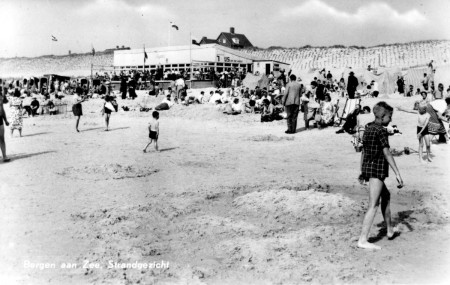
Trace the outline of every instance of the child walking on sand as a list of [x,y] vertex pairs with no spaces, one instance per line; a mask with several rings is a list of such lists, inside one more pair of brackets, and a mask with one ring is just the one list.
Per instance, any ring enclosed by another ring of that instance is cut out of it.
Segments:
[[427,112],[427,105],[425,104],[420,104],[418,108],[419,113],[418,120],[417,131],[417,135],[419,142],[419,159],[422,164],[423,160],[423,142],[425,141],[427,156],[427,161],[431,162],[432,161],[430,155],[430,143],[431,139],[428,130],[428,123],[430,118],[430,114],[428,113]]
[[152,118],[149,124],[148,131],[149,129],[149,136],[150,140],[149,142],[144,149],[143,152],[146,153],[148,147],[153,141],[154,139],[155,145],[155,149],[158,153],[159,151],[158,145],[159,127],[159,120],[158,122],[159,117],[159,113],[158,111],[154,111],[152,114]]
[[403,181],[394,159],[389,149],[388,133],[385,128],[391,121],[393,112],[393,108],[385,102],[381,101],[374,106],[373,111],[375,118],[374,122],[367,124],[363,137],[363,149],[361,159],[361,179],[369,182],[369,204],[367,212],[364,217],[361,234],[358,241],[358,247],[368,249],[381,249],[381,247],[368,242],[368,236],[376,213],[381,201],[381,210],[387,229],[387,237],[390,239],[394,237],[394,230],[391,222],[390,203],[390,193],[386,186],[384,181],[388,176],[389,166],[394,170],[400,189],[403,185]]

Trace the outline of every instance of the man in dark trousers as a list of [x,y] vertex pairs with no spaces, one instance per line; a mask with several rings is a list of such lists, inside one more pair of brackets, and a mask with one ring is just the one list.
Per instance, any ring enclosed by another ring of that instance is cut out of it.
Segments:
[[328,83],[332,84],[333,82],[332,81],[333,77],[330,71],[329,70],[326,76]]
[[129,96],[133,101],[137,96],[135,91],[136,89],[136,80],[135,82],[134,77],[131,77],[131,78],[128,83],[128,88]]
[[354,76],[354,72],[352,70],[348,78],[347,86],[347,90],[349,98],[350,99],[354,99],[355,94],[357,87],[359,84],[358,79]]
[[40,104],[36,97],[34,96],[33,95],[32,101],[30,107],[31,105],[31,113],[33,117],[37,115],[37,112],[40,106]]
[[127,95],[127,82],[125,76],[123,76],[121,77],[120,90],[122,99],[125,100]]
[[429,79],[426,73],[424,73],[424,76],[421,82],[423,86],[424,90],[428,91]]
[[291,134],[296,133],[297,124],[297,120],[299,109],[301,90],[301,84],[296,81],[296,77],[293,73],[290,76],[290,82],[286,85],[286,89],[283,97],[282,102],[285,108],[287,115],[287,125],[288,129],[284,133]]
[[318,85],[317,83],[316,94],[316,99],[318,102],[319,103],[322,101],[324,101],[325,94],[326,92],[325,85],[319,80],[317,80]]
[[107,91],[106,80],[103,80],[102,85],[101,83],[99,95],[106,95],[107,93]]
[[283,70],[281,70],[280,75],[277,79],[279,85],[284,86],[286,85],[286,78],[285,71]]

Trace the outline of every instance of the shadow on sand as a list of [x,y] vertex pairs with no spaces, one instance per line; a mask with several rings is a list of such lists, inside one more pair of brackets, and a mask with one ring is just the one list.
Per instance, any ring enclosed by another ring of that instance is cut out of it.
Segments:
[[296,128],[296,133],[298,133],[303,132],[309,130],[304,127],[302,127],[297,129]]
[[50,132],[39,132],[41,133],[37,133],[31,134],[23,135],[23,137],[29,137],[42,135],[52,133]]
[[160,152],[163,152],[173,150],[178,148],[180,147],[171,147],[173,148],[169,148],[161,149]]
[[102,129],[105,127],[95,127],[93,128],[85,129],[83,131],[83,129],[79,131],[82,132],[92,131],[95,130]]
[[131,127],[121,127],[119,128],[109,129],[109,132],[119,130],[128,129]]
[[[392,224],[395,225],[401,224],[405,225],[408,229],[409,231],[413,231],[414,229],[412,226],[408,221],[409,221],[411,220],[410,216],[415,211],[411,210],[407,210],[407,211],[398,212],[398,217],[392,219]],[[376,225],[382,228],[378,232],[377,236],[369,238],[368,241],[372,243],[380,240],[387,235],[387,230],[385,222],[384,221]],[[389,238],[389,240],[393,240],[401,235],[401,232],[395,232],[393,236],[394,237]]]
[[9,157],[11,160],[12,161],[27,158],[40,155],[51,153],[55,153],[57,151],[44,151],[42,152],[32,153],[24,154],[26,153],[21,153],[17,154],[9,155]]

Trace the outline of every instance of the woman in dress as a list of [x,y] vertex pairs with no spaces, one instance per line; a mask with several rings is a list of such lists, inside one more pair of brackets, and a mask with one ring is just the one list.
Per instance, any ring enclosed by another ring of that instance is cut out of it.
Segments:
[[331,101],[331,97],[329,93],[327,93],[324,98],[325,99],[321,104],[321,119],[319,123],[319,126],[324,127],[332,125],[334,121],[335,110],[334,106]]
[[22,103],[21,94],[20,92],[17,88],[13,96],[10,101],[10,108],[11,112],[10,117],[11,124],[10,126],[11,136],[13,136],[14,130],[18,129],[20,137],[22,136],[23,119],[22,114],[23,113],[22,108]]
[[[15,88],[14,88],[12,83],[10,83],[8,87],[8,94],[9,96],[13,96],[15,91]],[[6,97],[6,94],[5,95]]]
[[3,95],[1,89],[0,91],[0,148],[2,153],[3,159],[4,162],[8,162],[11,160],[7,157],[6,152],[6,144],[4,138],[4,125],[8,126],[10,124],[9,123],[7,119],[6,114],[3,107],[4,99],[4,95],[6,98],[6,94]]
[[344,78],[341,78],[338,84],[339,88],[339,91],[341,95],[341,97],[344,97],[346,88],[346,86]]
[[78,126],[79,126],[80,117],[83,115],[82,111],[82,107],[81,103],[85,101],[84,95],[83,97],[82,95],[77,93],[75,93],[73,100],[73,104],[72,109],[74,116],[77,117],[76,122],[76,131],[79,132]]

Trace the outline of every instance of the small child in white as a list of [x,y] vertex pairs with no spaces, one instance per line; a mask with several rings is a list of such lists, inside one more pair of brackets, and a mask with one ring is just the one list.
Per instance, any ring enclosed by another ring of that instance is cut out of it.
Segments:
[[150,121],[148,129],[149,129],[149,136],[150,140],[149,142],[144,149],[143,151],[145,154],[148,147],[153,141],[154,139],[155,145],[155,149],[158,153],[159,151],[158,145],[159,127],[159,120],[158,122],[159,117],[159,113],[158,111],[154,111],[152,114],[152,120]]
[[417,130],[417,135],[419,142],[419,159],[422,164],[423,160],[423,142],[425,141],[427,156],[427,161],[430,162],[432,161],[430,155],[430,143],[431,139],[428,130],[428,123],[430,118],[430,114],[426,111],[427,105],[423,103],[419,105],[419,112]]

